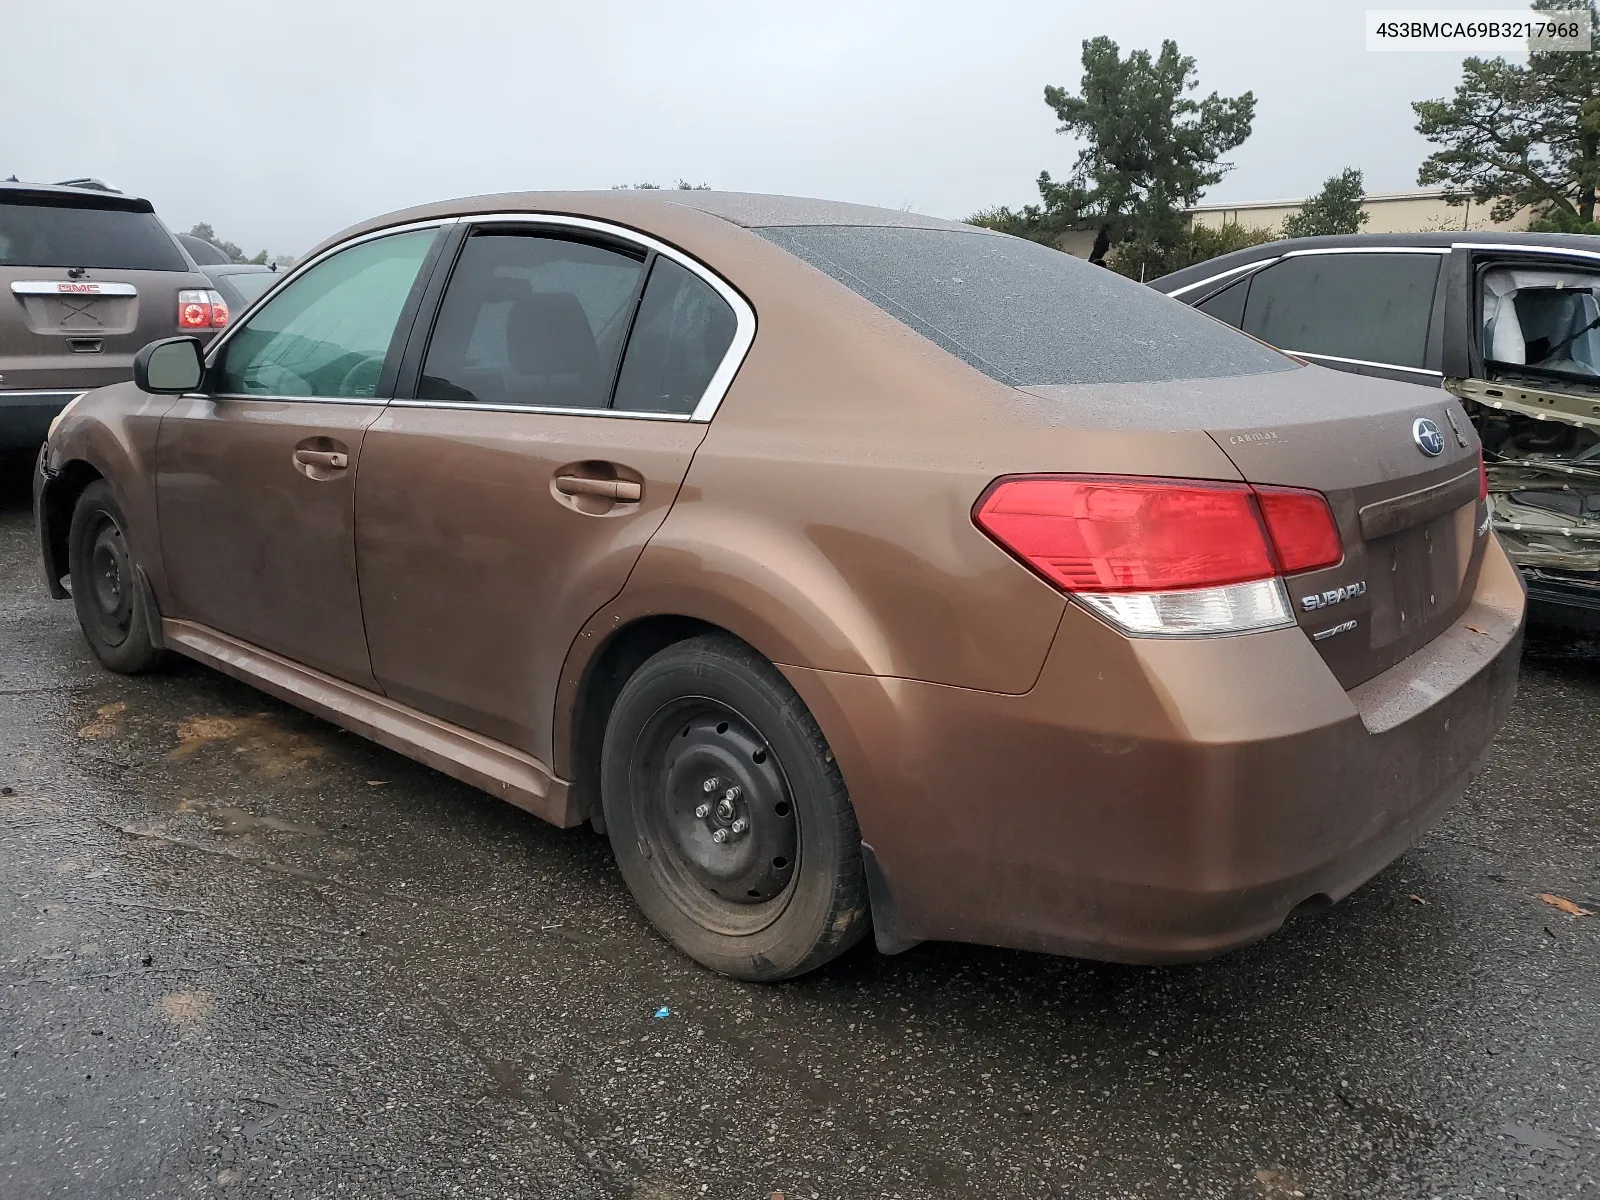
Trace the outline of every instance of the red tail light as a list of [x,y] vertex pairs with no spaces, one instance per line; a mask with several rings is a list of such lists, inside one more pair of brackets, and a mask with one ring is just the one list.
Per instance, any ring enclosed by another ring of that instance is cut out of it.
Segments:
[[974,518],[983,530],[1052,582],[1070,592],[1154,591],[1221,586],[1332,566],[1342,559],[1342,545],[1326,500],[1320,493],[1300,489],[1253,487],[1249,484],[1125,477],[1062,476],[1001,480],[981,500]]
[[998,483],[980,503],[975,519],[982,529],[1050,581],[1069,592],[1137,592],[1216,586],[1265,578],[1276,574],[1248,485],[1108,477],[1018,478]]
[[215,290],[188,289],[178,292],[178,328],[186,330],[215,329],[225,327],[228,323],[230,314],[224,298]]
[[1281,573],[1291,575],[1336,565],[1343,558],[1343,546],[1326,498],[1321,494],[1312,490],[1259,486],[1253,489],[1262,512],[1271,541],[1276,550]]
[[1129,632],[1160,635],[1235,632],[1293,624],[1280,576],[1333,565],[1342,559],[1342,544],[1326,498],[1314,491],[1226,482],[1114,476],[1040,476],[1001,479],[982,496],[973,514],[979,528],[1055,586],[1078,596]]

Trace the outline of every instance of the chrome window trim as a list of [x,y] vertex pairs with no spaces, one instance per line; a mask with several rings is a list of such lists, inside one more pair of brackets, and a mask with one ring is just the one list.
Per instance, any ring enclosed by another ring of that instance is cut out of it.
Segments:
[[1418,368],[1389,363],[1357,359],[1299,350],[1285,349],[1284,353],[1315,360],[1333,362],[1420,374],[1443,379],[1443,372],[1426,368]]
[[655,420],[687,423],[697,420],[692,414],[571,407],[509,404],[489,404],[465,401],[395,399],[388,402],[390,407],[402,408],[497,412]]
[[757,320],[753,307],[734,287],[704,264],[675,247],[632,228],[597,219],[559,214],[517,212],[470,214],[458,219],[470,225],[524,225],[600,233],[671,259],[707,283],[728,303],[736,318],[736,330],[727,352],[689,415],[614,409],[575,409],[544,406],[484,406],[467,402],[397,401],[407,407],[492,408],[497,411],[602,415],[623,419],[685,419],[698,423],[709,422],[725,397],[754,340]]
[[305,403],[359,405],[368,405],[382,408],[393,402],[389,397],[323,397],[302,395],[219,393],[190,392],[181,394],[183,399],[261,401],[284,403]]
[[1282,258],[1322,255],[1345,254],[1423,254],[1446,255],[1450,253],[1452,247],[1442,246],[1432,247],[1410,246],[1354,246],[1344,247],[1309,248],[1285,251]]
[[1178,289],[1166,294],[1174,298],[1232,276],[1264,267],[1280,261],[1282,256],[1275,256],[1271,258],[1263,259],[1229,269]]
[[1574,257],[1600,261],[1600,252],[1567,247],[1545,246],[1534,246],[1519,244],[1457,242],[1452,244],[1452,249],[1527,253],[1550,257]]
[[[244,313],[210,343],[204,360],[207,371],[214,365],[216,355],[239,330],[245,327],[257,308],[303,274],[335,254],[359,244],[392,235],[432,228],[437,229],[456,224],[461,218],[452,216],[391,226],[356,236],[329,247],[321,253],[296,265],[246,309]],[[232,398],[289,399],[300,401],[316,401],[339,399],[322,397],[280,397],[228,394]]]

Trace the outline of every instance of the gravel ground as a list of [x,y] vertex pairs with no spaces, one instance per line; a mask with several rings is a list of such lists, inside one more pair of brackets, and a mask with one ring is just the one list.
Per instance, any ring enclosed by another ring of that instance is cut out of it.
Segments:
[[[292,1196],[745,1198],[796,1197],[1600,1197],[1600,647],[1579,641],[1531,638],[1517,707],[1486,776],[1432,836],[1348,900],[1247,950],[1201,966],[1140,970],[965,946],[927,945],[889,959],[864,946],[820,974],[778,988],[740,984],[701,971],[655,937],[632,906],[601,837],[558,829],[195,665],[144,679],[112,676],[92,662],[68,604],[50,601],[38,580],[23,463],[0,471],[0,1197]],[[1598,915],[1567,917],[1536,894],[1563,895]]]

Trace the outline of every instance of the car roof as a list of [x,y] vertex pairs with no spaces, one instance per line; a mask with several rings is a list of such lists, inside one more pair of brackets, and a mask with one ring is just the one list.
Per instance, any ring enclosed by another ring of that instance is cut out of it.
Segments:
[[25,202],[32,199],[67,203],[76,207],[120,210],[153,213],[154,207],[148,200],[96,188],[0,181],[0,203],[11,201]]
[[1177,289],[1222,275],[1231,269],[1296,251],[1339,249],[1371,249],[1415,247],[1446,248],[1459,244],[1523,247],[1553,252],[1582,251],[1592,255],[1600,252],[1600,235],[1460,230],[1398,233],[1338,235],[1276,240],[1210,259],[1150,281],[1150,286],[1169,294]]
[[705,224],[746,228],[826,225],[942,229],[993,236],[1005,236],[968,224],[901,210],[791,196],[705,190],[620,188],[601,191],[533,191],[464,197],[393,212],[358,223],[323,241],[306,254],[307,259],[353,236],[408,223],[492,213],[558,214],[591,217],[662,234],[666,227],[679,228],[690,215]]

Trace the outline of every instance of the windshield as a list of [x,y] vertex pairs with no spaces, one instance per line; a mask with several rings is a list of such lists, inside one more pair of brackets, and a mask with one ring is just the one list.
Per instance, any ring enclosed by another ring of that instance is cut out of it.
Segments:
[[851,226],[764,227],[756,232],[823,271],[951,353],[1000,382],[1016,386],[1136,382],[1249,375],[1295,368],[1295,362],[1181,303],[1096,265],[1034,242],[978,230]]
[[1484,358],[1499,363],[1570,375],[1600,377],[1600,303],[1596,299],[1600,286],[1600,272],[1499,267],[1484,273],[1482,302]]
[[0,266],[49,266],[185,272],[191,269],[168,233],[153,213],[116,208],[0,200]]

